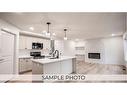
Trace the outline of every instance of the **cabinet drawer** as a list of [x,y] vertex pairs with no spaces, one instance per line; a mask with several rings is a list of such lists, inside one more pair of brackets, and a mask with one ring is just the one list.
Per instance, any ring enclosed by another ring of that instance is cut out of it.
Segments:
[[21,73],[27,71],[32,70],[32,64],[31,60],[27,58],[22,58],[24,59],[19,59],[19,73]]
[[19,59],[19,71],[20,73],[26,71],[26,65],[25,67],[26,64],[25,59]]
[[33,61],[32,66],[32,74],[43,74],[43,65],[42,65],[39,63],[34,63]]

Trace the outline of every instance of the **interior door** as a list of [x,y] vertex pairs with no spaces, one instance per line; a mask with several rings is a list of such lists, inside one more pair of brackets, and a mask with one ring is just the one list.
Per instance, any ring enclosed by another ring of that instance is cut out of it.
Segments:
[[13,69],[12,65],[13,67],[12,62],[13,64],[12,56],[7,57],[9,56],[5,57],[3,57],[1,58],[5,60],[0,61],[0,74],[13,74]]
[[27,49],[32,49],[32,42],[33,38],[31,37],[27,37],[26,40],[26,45]]
[[1,58],[1,48],[2,50],[1,43],[2,34],[0,30],[0,60]]
[[1,62],[0,66],[2,70],[0,70],[0,74],[13,74],[14,72],[14,45],[15,39],[14,38],[15,36],[14,35],[4,31],[1,31],[1,57],[3,60],[3,62]]
[[1,40],[2,44],[1,42],[2,52],[1,50],[2,56],[14,56],[14,35],[6,32],[2,31],[2,39]]

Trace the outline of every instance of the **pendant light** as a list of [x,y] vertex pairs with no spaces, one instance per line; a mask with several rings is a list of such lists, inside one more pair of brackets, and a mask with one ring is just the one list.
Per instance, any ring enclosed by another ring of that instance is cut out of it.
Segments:
[[49,31],[49,25],[52,23],[48,22],[47,23],[48,27],[48,31],[47,31],[46,35],[51,37],[51,33]]
[[64,39],[65,40],[67,40],[67,34],[66,36],[67,29],[65,27],[64,32],[65,32]]

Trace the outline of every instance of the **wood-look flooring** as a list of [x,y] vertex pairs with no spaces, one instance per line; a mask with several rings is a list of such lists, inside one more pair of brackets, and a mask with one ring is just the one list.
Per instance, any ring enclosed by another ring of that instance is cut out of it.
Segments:
[[114,75],[117,74],[115,75],[122,74],[126,74],[126,67],[122,65],[110,64],[103,64],[91,63],[87,63],[79,61],[78,63],[77,61],[76,68],[76,73],[79,74],[97,74],[110,75]]
[[[107,75],[116,75],[123,74],[121,75],[126,74],[126,67],[123,65],[109,64],[102,64],[92,63],[88,63],[80,61],[79,60],[76,64],[76,74],[82,74],[89,75],[93,74],[94,75],[98,74]],[[9,83],[30,83],[33,81],[31,80],[29,81],[9,81]],[[22,74],[23,75],[31,75],[32,73],[33,72],[29,72]],[[97,81],[88,81],[88,83],[95,82]],[[70,83],[70,81],[66,82],[68,81],[64,82],[61,83]],[[106,82],[106,81],[100,81],[102,82]],[[107,81],[107,83],[108,82],[110,81]],[[114,82],[116,81],[111,81]],[[71,83],[73,83],[72,81]]]

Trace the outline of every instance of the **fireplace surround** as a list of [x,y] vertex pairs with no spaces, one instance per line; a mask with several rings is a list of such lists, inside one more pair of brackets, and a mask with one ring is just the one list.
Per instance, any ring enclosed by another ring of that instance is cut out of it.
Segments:
[[100,59],[101,57],[100,58],[100,53],[88,53],[88,58],[91,59]]

